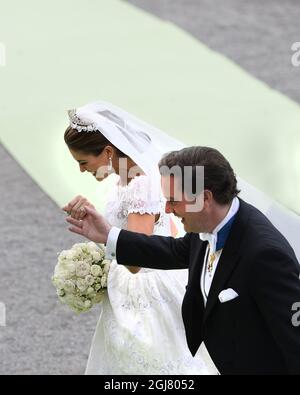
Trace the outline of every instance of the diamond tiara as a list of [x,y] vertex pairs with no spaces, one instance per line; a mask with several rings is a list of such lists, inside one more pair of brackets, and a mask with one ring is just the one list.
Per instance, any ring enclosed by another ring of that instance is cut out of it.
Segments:
[[98,129],[96,125],[95,124],[83,121],[77,114],[76,111],[76,109],[71,109],[73,110],[69,110],[68,113],[70,121],[70,125],[71,127],[79,132],[89,132],[98,131]]

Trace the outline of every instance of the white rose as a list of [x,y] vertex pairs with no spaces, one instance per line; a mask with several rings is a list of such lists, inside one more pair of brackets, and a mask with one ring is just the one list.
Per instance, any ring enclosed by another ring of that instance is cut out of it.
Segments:
[[84,261],[90,265],[92,265],[93,261],[93,257],[90,255],[86,256],[85,255]]
[[104,273],[108,274],[110,267],[111,261],[106,259],[102,262],[104,266],[103,272],[104,270]]
[[98,265],[92,265],[90,271],[91,269],[91,274],[95,277],[101,276],[102,274],[102,270],[100,266]]
[[71,307],[72,307],[79,312],[83,310],[84,310],[85,306],[85,305],[84,301],[79,298],[77,298],[75,299],[71,301],[73,302],[69,301],[72,303],[67,303],[71,305]]
[[93,259],[95,262],[99,262],[101,260],[101,256],[99,252],[95,251],[96,252],[92,252],[92,255]]
[[82,249],[78,247],[74,249],[75,258],[80,259],[82,256],[83,255],[82,250]]
[[93,285],[95,281],[93,276],[91,275],[89,275],[85,277],[85,280],[88,285],[91,286]]
[[75,251],[71,250],[69,250],[68,252],[67,250],[66,257],[68,260],[72,260],[74,259],[76,254],[75,255]]
[[65,281],[64,290],[68,293],[74,293],[76,288],[74,281],[70,280]]
[[104,289],[107,285],[107,278],[106,274],[104,274],[101,279],[101,285]]
[[72,278],[70,277],[72,277],[70,272],[66,270],[65,270],[60,273],[60,277],[64,279],[64,280],[68,280]]
[[68,263],[66,268],[71,276],[74,276],[76,273],[76,265],[72,262],[73,263]]
[[81,292],[84,292],[88,287],[88,285],[84,279],[78,279],[76,282],[76,284],[78,288]]
[[53,280],[53,283],[57,289],[61,290],[64,289],[65,281],[63,279],[55,277]]
[[66,279],[70,279],[75,273],[75,267],[73,261],[65,260],[64,262],[60,263],[57,267],[55,271],[55,274]]
[[65,270],[66,269],[63,269],[61,265],[57,266],[56,266],[55,270],[54,277],[57,278],[63,279],[67,273]]
[[98,251],[99,255],[100,254],[101,259],[104,259],[105,257],[105,250],[101,249],[99,250]]
[[62,260],[67,258],[67,256],[68,250],[64,250],[59,254],[58,259],[58,260]]
[[84,302],[84,307],[88,309],[92,307],[92,302],[89,300],[88,300]]
[[91,252],[97,250],[98,247],[97,246],[94,242],[88,242],[87,245],[87,247]]
[[77,264],[76,269],[76,275],[79,277],[85,277],[90,274],[90,265],[85,262],[81,261],[80,260]]
[[64,300],[63,300],[65,304],[70,305],[68,306],[74,305],[74,301],[76,300],[76,296],[75,298],[74,295],[68,294],[64,297]]
[[77,250],[79,249],[80,250],[87,244],[85,243],[75,243],[72,248],[72,249]]

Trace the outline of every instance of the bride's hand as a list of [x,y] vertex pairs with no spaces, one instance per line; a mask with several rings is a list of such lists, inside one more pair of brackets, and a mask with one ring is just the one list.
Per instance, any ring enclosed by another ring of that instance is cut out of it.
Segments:
[[85,207],[95,208],[87,199],[79,195],[75,197],[72,201],[62,208],[63,210],[64,211],[68,213],[71,217],[77,220],[81,220],[86,216],[86,212]]
[[109,233],[112,227],[105,219],[105,218],[98,213],[94,208],[86,207],[86,216],[82,220],[78,220],[71,217],[70,216],[66,218],[67,222],[73,226],[68,227],[70,231],[78,234],[85,237],[94,242],[106,244]]

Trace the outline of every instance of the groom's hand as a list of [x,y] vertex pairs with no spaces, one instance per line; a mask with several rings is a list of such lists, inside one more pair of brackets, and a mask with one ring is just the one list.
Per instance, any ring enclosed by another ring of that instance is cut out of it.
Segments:
[[112,227],[95,209],[87,206],[84,207],[86,213],[85,217],[81,220],[75,219],[70,216],[66,218],[67,222],[72,225],[69,229],[72,232],[76,233],[85,237],[94,242],[106,244],[107,242],[108,235]]

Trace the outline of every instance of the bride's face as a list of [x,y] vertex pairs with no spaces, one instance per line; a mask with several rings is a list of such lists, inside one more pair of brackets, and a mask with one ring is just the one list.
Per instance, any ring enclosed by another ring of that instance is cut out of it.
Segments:
[[[102,181],[104,179],[108,176],[108,172],[105,171],[108,165],[109,161],[109,153],[104,150],[100,155],[96,156],[92,154],[87,154],[76,151],[69,149],[74,159],[78,162],[80,171],[83,172],[88,172],[92,174],[98,181]],[[104,169],[102,177],[99,177],[99,169]]]

